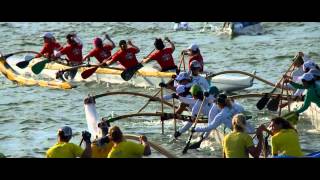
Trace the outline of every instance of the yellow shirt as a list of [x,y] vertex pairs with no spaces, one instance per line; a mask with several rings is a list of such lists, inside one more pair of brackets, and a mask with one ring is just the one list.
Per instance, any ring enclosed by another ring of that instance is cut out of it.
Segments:
[[84,150],[79,146],[75,144],[71,143],[63,142],[59,142],[50,148],[46,153],[46,157],[49,158],[73,158],[80,157],[82,154]]
[[223,145],[224,152],[226,156],[226,158],[249,158],[249,155],[247,149],[252,146],[254,146],[252,138],[246,133],[242,132],[231,132],[224,138]]
[[298,157],[303,156],[300,145],[298,135],[296,131],[292,129],[283,129],[279,131],[279,132],[272,136],[271,140],[272,148],[272,154],[275,155],[280,155],[293,156]]
[[119,145],[114,145],[111,150],[108,156],[108,158],[141,158],[143,155],[144,151],[144,147],[142,144],[138,144],[130,141],[124,141],[118,144]]
[[91,145],[92,151],[92,158],[107,158],[109,153],[112,148],[114,144],[111,142],[110,142],[106,144],[101,147],[99,147],[99,146],[95,144],[97,143],[92,143],[92,147]]

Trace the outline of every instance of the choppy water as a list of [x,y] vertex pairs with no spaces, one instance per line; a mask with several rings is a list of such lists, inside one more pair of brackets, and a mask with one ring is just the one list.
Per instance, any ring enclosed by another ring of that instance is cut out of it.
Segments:
[[[96,36],[107,31],[116,44],[122,39],[131,39],[142,50],[138,55],[139,60],[153,49],[153,38],[168,36],[175,42],[176,48],[174,56],[177,63],[179,52],[193,42],[197,43],[200,47],[205,60],[205,67],[207,71],[216,72],[227,70],[241,70],[249,72],[256,70],[258,75],[273,82],[277,81],[290,64],[290,60],[296,52],[302,51],[311,56],[315,61],[320,62],[320,27],[318,22],[268,22],[262,24],[265,30],[265,34],[258,36],[241,36],[234,39],[218,36],[213,32],[200,32],[204,23],[191,22],[190,26],[195,30],[176,32],[172,31],[173,23],[167,22],[148,23],[144,22],[116,22],[102,23],[80,22],[70,23],[63,22],[11,23],[0,23],[0,52],[7,53],[23,50],[33,50],[37,51],[41,48],[42,40],[39,36],[46,31],[54,32],[58,41],[64,43],[66,34],[72,31],[77,32],[84,42],[84,49],[83,53],[87,53],[92,47],[91,41]],[[89,93],[99,94],[107,90],[116,91],[129,91],[153,94],[158,90],[152,89],[136,88],[131,86],[88,83],[69,91],[58,90],[36,87],[22,87],[11,83],[4,76],[0,75],[0,152],[10,157],[44,157],[45,151],[56,142],[56,132],[59,127],[65,125],[71,126],[76,133],[72,141],[76,143],[80,142],[80,131],[87,129],[83,105],[83,98]],[[165,134],[161,136],[161,126],[159,120],[154,118],[136,118],[114,123],[121,127],[125,133],[144,134],[151,140],[159,144],[180,157],[222,157],[219,145],[214,141],[198,151],[191,151],[186,155],[182,156],[181,152],[188,135],[183,135],[178,142],[171,142],[173,131],[172,122],[165,122]],[[97,100],[97,108],[100,116],[106,116],[110,114],[120,115],[137,111],[146,101],[146,99],[130,96],[112,96],[102,98]],[[308,121],[303,121],[298,125],[303,152],[315,151],[320,149],[320,135],[315,131],[308,131],[313,128]],[[244,104],[246,110],[251,112],[254,117],[253,123],[259,124],[268,120],[270,113],[266,111],[258,112],[255,107],[257,99],[243,99],[239,101]],[[238,93],[270,91],[271,87],[256,81],[254,87]],[[151,103],[145,111],[150,112],[160,111],[160,104]],[[221,26],[222,22],[217,23],[210,23],[216,26]]]

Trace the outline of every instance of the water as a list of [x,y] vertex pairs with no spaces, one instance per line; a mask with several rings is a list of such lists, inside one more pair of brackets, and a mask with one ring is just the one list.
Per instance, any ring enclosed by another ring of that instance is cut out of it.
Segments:
[[[174,53],[175,61],[178,62],[179,52],[194,42],[200,46],[205,62],[205,70],[213,72],[219,72],[225,70],[240,70],[248,72],[257,71],[257,75],[273,82],[277,81],[291,63],[291,59],[297,51],[302,51],[311,56],[315,61],[320,62],[319,48],[320,36],[320,23],[314,22],[298,22],[282,23],[274,22],[262,23],[266,33],[260,36],[242,36],[232,39],[217,35],[213,32],[200,32],[204,23],[191,22],[190,25],[195,31],[184,31],[176,32],[172,31],[173,23],[169,22],[141,23],[114,22],[102,23],[80,22],[70,23],[54,22],[18,23],[11,22],[7,23],[0,23],[0,51],[4,54],[22,50],[32,50],[39,51],[42,44],[41,34],[46,31],[54,32],[58,41],[64,44],[66,34],[72,31],[77,32],[82,39],[84,44],[83,54],[87,54],[92,47],[92,41],[95,36],[101,36],[103,32],[107,32],[116,44],[122,39],[131,39],[142,51],[136,56],[141,59],[152,51],[154,38],[167,36],[177,45]],[[0,74],[0,92],[1,96],[0,107],[0,151],[9,157],[44,157],[46,150],[56,142],[57,129],[65,124],[72,127],[75,135],[71,142],[80,143],[80,131],[87,129],[83,105],[83,99],[89,93],[99,94],[107,91],[128,91],[145,93],[151,95],[158,90],[145,88],[137,88],[130,86],[113,84],[113,85],[90,83],[84,84],[75,89],[66,91],[35,87],[23,87],[13,84]],[[181,153],[189,134],[183,135],[178,142],[171,142],[173,131],[172,121],[165,122],[165,134],[161,136],[161,125],[158,118],[150,117],[142,117],[119,121],[114,123],[122,128],[125,133],[134,134],[145,134],[150,139],[180,157],[221,157],[221,147],[213,140],[206,143],[204,147],[198,151],[190,150],[188,154],[182,156]],[[97,110],[101,118],[110,114],[119,115],[135,112],[147,102],[145,98],[130,96],[109,96],[97,100]],[[320,147],[319,131],[315,131],[308,121],[302,120],[298,127],[302,147],[304,152],[318,151]],[[267,121],[271,114],[266,111],[257,111],[255,107],[257,99],[241,99],[240,102],[244,104],[246,110],[251,112],[254,118],[252,122],[257,125]],[[238,93],[265,92],[270,91],[272,88],[256,80],[253,87]],[[144,112],[153,112],[162,110],[160,104],[151,103]],[[216,23],[212,22],[213,26],[222,26],[221,22]],[[156,152],[152,157],[161,157]],[[172,109],[166,109],[167,112],[172,112]]]

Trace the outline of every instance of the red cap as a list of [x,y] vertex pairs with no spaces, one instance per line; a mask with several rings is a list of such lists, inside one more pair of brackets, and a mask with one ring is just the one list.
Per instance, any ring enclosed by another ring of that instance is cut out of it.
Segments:
[[96,37],[93,42],[95,46],[96,45],[102,44],[102,39],[98,37]]

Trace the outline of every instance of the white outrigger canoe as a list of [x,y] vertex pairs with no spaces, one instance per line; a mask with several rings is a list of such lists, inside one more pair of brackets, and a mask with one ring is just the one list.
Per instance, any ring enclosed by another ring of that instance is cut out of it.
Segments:
[[[130,81],[124,81],[120,75],[123,71],[107,68],[98,68],[95,74],[94,74],[87,79],[83,79],[81,76],[81,72],[91,67],[83,67],[79,68],[77,74],[73,80],[69,82],[75,86],[79,83],[86,81],[87,82],[93,81],[104,82],[115,84],[120,84],[127,83],[132,84],[137,87],[155,87],[157,88],[160,82],[166,82],[170,80],[175,73],[176,72],[160,72],[156,69],[152,67],[145,66],[138,71]],[[214,85],[221,91],[233,91],[242,90],[246,88],[252,87],[254,78],[249,76],[241,75],[222,74],[208,78],[209,84]],[[44,59],[39,58],[32,60],[27,68],[21,69],[14,65],[18,62],[22,60],[20,59],[8,58],[7,63],[16,71],[20,74],[28,77],[39,76],[32,73],[31,68],[35,63],[40,61]],[[57,71],[69,68],[71,67],[55,62],[51,62],[46,65],[45,69],[41,72],[41,76],[45,78],[55,79]]]

